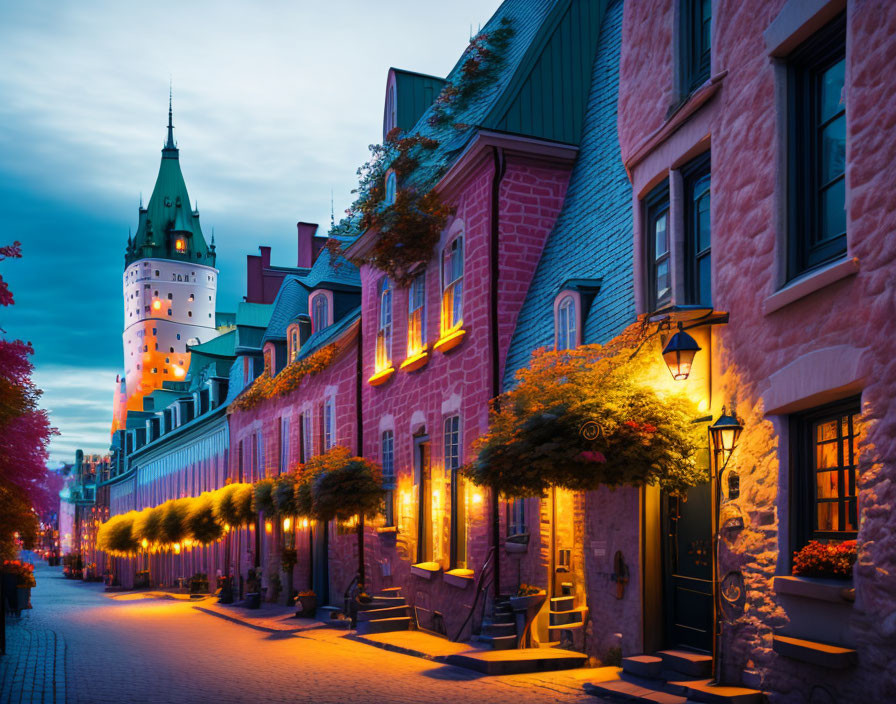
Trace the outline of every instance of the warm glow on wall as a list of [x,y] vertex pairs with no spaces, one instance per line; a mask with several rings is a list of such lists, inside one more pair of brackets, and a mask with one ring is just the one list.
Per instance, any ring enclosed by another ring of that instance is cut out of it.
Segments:
[[183,368],[178,366],[174,366],[174,375],[177,377],[181,377],[185,376],[186,372]]
[[157,299],[153,301],[152,306],[153,310],[157,311],[161,310],[162,304],[160,300]]
[[474,491],[472,498],[474,505],[478,505],[482,503],[483,499],[483,494],[479,491]]

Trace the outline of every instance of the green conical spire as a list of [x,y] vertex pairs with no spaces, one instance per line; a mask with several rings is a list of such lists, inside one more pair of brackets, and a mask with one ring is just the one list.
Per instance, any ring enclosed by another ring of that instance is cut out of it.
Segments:
[[189,197],[179,163],[179,151],[173,137],[173,114],[171,94],[169,92],[169,110],[167,130],[167,140],[163,148],[159,172],[152,194],[145,209],[141,207],[138,228],[132,244],[125,253],[126,266],[139,259],[150,258],[170,259],[177,261],[189,261],[209,266],[215,266],[215,250],[207,246],[200,226],[198,213],[191,210]]

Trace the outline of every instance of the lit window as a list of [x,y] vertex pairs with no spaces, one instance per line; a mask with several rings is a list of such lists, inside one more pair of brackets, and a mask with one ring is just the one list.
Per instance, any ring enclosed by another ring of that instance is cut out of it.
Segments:
[[194,295],[192,294],[190,294],[188,298],[189,303],[194,301]]
[[813,410],[793,417],[796,468],[793,504],[797,517],[796,548],[801,548],[810,540],[855,539],[858,528],[857,489],[858,439],[862,433],[859,401],[857,400]]
[[395,479],[394,456],[394,435],[392,430],[385,430],[382,435],[381,451],[383,486],[386,491],[384,499],[385,503],[384,517],[386,526],[395,526],[394,511],[394,499]]
[[180,252],[184,252],[185,250],[185,240],[178,238],[175,243],[175,247],[176,251]]
[[392,316],[392,289],[388,277],[384,277],[380,283],[378,327],[376,342],[376,351],[375,368],[377,372],[387,369],[391,366]]
[[312,329],[314,333],[325,328],[329,324],[328,301],[326,294],[318,294],[313,298],[312,307]]
[[456,237],[444,250],[442,260],[442,281],[443,285],[441,331],[443,336],[461,327],[462,323],[463,279],[464,272],[463,251],[463,237]]
[[557,331],[556,348],[558,350],[574,349],[577,345],[577,319],[575,299],[570,295],[566,295],[558,305],[556,327]]
[[297,328],[293,327],[290,331],[289,338],[289,358],[290,362],[294,361],[298,357],[299,349],[299,334]]
[[384,201],[385,205],[391,205],[395,202],[396,196],[396,175],[394,171],[390,171],[386,176]]
[[273,352],[270,348],[264,351],[264,368],[266,373],[273,376]]
[[153,310],[157,311],[161,310],[162,304],[160,300],[157,299],[153,301],[152,306]]
[[412,281],[408,294],[409,311],[408,316],[408,357],[412,357],[422,351],[426,343],[425,336],[425,274],[421,273]]

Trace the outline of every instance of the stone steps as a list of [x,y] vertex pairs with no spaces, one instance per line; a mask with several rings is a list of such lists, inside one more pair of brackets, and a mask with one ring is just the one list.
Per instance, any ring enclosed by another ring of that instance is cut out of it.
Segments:
[[463,667],[477,671],[487,675],[505,675],[552,671],[579,668],[583,666],[587,659],[584,654],[555,648],[529,648],[503,651],[487,650],[450,655],[446,660],[447,664]]
[[555,611],[553,610],[549,612],[549,628],[554,627],[570,627],[581,626],[584,620],[584,615],[587,609],[581,608],[574,608],[574,609],[563,611]]
[[632,701],[647,704],[693,704],[698,702],[710,704],[761,704],[763,695],[760,691],[746,688],[715,685],[707,678],[711,675],[712,657],[702,654],[679,650],[669,650],[650,655],[640,655],[623,658],[622,669],[615,677],[603,682],[585,684],[585,691],[611,701]]
[[482,634],[476,637],[478,641],[490,647],[494,650],[508,650],[516,648],[517,638],[515,634],[511,635],[500,635]]
[[373,596],[369,602],[359,602],[357,606],[358,611],[371,610],[393,607],[405,606],[406,602],[405,598],[400,596]]
[[484,622],[482,626],[482,635],[505,636],[516,636],[516,627],[515,623],[507,623],[503,622],[499,623],[493,622]]

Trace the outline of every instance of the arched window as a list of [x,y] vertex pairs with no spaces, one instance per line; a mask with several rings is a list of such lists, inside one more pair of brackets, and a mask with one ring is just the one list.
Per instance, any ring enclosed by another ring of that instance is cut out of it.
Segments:
[[375,368],[377,372],[390,368],[391,364],[392,320],[392,288],[388,277],[383,277],[379,286],[379,303],[378,328],[376,342],[376,351]]
[[394,171],[389,171],[386,177],[384,203],[387,205],[391,205],[395,202],[396,196],[396,187],[397,189],[396,175]]
[[577,345],[577,321],[576,302],[572,295],[566,295],[561,300],[557,308],[556,327],[556,350],[574,349]]
[[297,327],[294,326],[290,328],[289,339],[289,361],[292,362],[297,358],[299,351],[299,332]]
[[458,236],[443,250],[442,261],[442,286],[443,290],[442,299],[441,333],[443,336],[461,327],[463,319],[462,313],[464,264],[463,253],[463,236]]
[[328,300],[326,294],[318,294],[313,298],[312,305],[312,331],[316,333],[320,330],[324,329],[329,323]]

